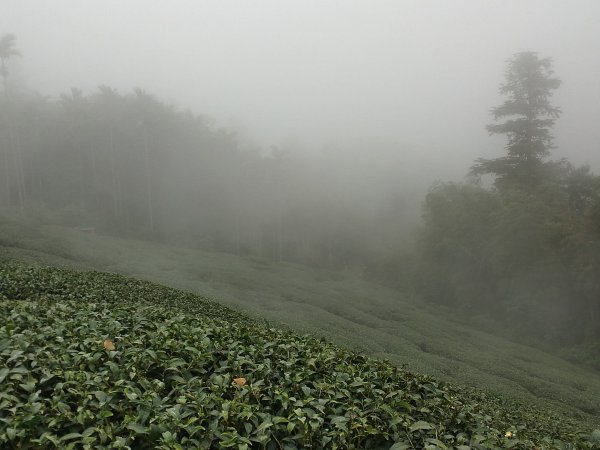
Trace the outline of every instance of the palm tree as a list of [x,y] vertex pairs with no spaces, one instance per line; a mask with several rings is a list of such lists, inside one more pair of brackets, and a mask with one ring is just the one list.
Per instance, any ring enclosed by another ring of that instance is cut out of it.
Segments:
[[7,63],[12,57],[20,55],[18,51],[15,46],[16,36],[12,34],[4,34],[0,40],[0,74],[3,79],[3,84],[5,95],[8,96],[7,85],[8,72]]
[[146,191],[149,225],[152,238],[155,234],[154,217],[154,208],[150,160],[149,128],[152,124],[151,115],[154,109],[156,111],[157,102],[153,97],[140,88],[134,88],[134,99],[137,105],[138,122],[140,126],[143,139],[144,159],[144,168],[146,184]]
[[108,156],[110,171],[110,176],[112,183],[113,217],[122,226],[123,210],[121,173],[119,169],[116,131],[118,121],[119,111],[122,106],[122,99],[116,89],[103,85],[98,87],[99,91],[96,97],[101,120],[107,128],[108,134]]
[[88,108],[87,100],[80,89],[72,88],[70,94],[61,94],[59,101],[70,124],[68,136],[71,146],[72,157],[77,157],[79,164],[79,207],[81,211],[86,211],[87,192],[89,191],[88,186],[94,182],[95,177],[86,177],[87,169],[86,165],[91,159],[92,173],[94,175],[94,159],[86,145],[86,123]]
[[[15,46],[16,36],[12,34],[5,34],[0,39],[0,74],[3,80],[4,95],[8,114],[8,142],[4,147],[3,164],[5,168],[6,192],[5,192],[7,204],[10,204],[10,192],[11,180],[9,165],[10,154],[14,153],[14,158],[18,197],[21,209],[22,211],[24,207],[25,188],[23,164],[20,152],[19,135],[11,128],[14,128],[10,122],[10,113],[7,109],[10,107],[7,81],[8,77],[8,70],[7,63],[12,57],[20,55]],[[10,151],[10,147],[13,147],[13,152]]]

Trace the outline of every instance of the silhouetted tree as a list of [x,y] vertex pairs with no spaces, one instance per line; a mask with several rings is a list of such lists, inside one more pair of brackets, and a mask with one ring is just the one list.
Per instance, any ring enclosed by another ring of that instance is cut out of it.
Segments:
[[21,152],[20,137],[13,117],[10,102],[8,84],[8,61],[14,57],[20,55],[16,47],[16,36],[12,34],[4,34],[0,40],[0,72],[3,82],[4,97],[6,114],[5,124],[6,128],[6,139],[3,146],[4,148],[3,164],[5,168],[4,176],[6,181],[6,199],[7,205],[10,205],[12,184],[11,181],[11,166],[13,167],[19,205],[23,210],[25,202],[25,185],[23,159]]
[[9,59],[20,54],[16,48],[16,36],[12,34],[4,34],[0,40],[0,75],[2,76],[3,82],[4,91],[5,95],[8,95],[7,85],[8,73],[8,68],[7,63]]
[[113,215],[115,219],[120,220],[123,216],[122,186],[120,174],[117,150],[117,127],[120,114],[121,99],[116,90],[107,86],[100,86],[97,98],[100,108],[100,116],[102,120],[107,128],[108,140],[108,150],[113,208]]
[[153,120],[152,113],[159,109],[156,100],[150,95],[140,88],[134,89],[134,100],[137,107],[136,110],[143,148],[144,162],[144,172],[146,192],[146,199],[148,222],[151,235],[155,235],[154,203],[152,185],[152,173],[150,161],[150,129],[153,125]]
[[507,155],[494,159],[478,159],[471,171],[472,175],[492,174],[496,176],[496,186],[501,187],[512,185],[528,185],[535,184],[543,164],[544,158],[548,156],[553,146],[553,139],[550,131],[561,111],[549,102],[554,90],[560,86],[561,81],[553,76],[552,60],[548,58],[540,59],[536,52],[523,52],[515,54],[508,64],[505,83],[500,86],[500,93],[507,97],[504,103],[492,109],[492,114],[497,122],[503,120],[503,122],[488,125],[487,130],[492,134],[506,134],[508,139],[506,147]]

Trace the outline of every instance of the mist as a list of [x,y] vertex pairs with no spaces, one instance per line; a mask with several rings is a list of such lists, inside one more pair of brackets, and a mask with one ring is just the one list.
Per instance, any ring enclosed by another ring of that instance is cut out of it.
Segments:
[[[267,151],[272,146],[294,146],[296,151],[317,154],[334,147],[386,158],[389,147],[418,164],[416,168],[428,179],[457,179],[477,156],[502,152],[503,141],[490,139],[484,129],[491,107],[498,103],[497,87],[502,80],[505,61],[517,51],[535,51],[552,58],[564,84],[555,99],[565,113],[555,128],[557,155],[597,167],[600,162],[598,149],[600,109],[600,31],[596,25],[600,7],[595,1],[583,1],[573,5],[561,1],[487,2],[460,1],[350,2],[290,2],[266,1],[249,3],[222,1],[165,3],[142,1],[87,3],[75,1],[44,2],[3,0],[0,29],[17,34],[23,58],[16,61],[19,83],[47,95],[57,95],[75,86],[89,92],[104,84],[126,92],[138,86],[184,109],[214,117],[219,124],[238,130],[249,142]],[[432,160],[445,162],[436,167],[428,163]]]
[[[528,50],[550,60],[561,83],[551,100],[563,112],[553,126],[552,160],[566,159],[575,167],[588,163],[593,173],[600,167],[600,28],[596,26],[600,6],[595,0],[572,5],[559,1],[489,2],[459,1],[351,2],[184,2],[112,1],[99,3],[4,1],[0,29],[15,34],[19,56],[10,58],[8,84],[12,95],[24,97],[20,155],[15,149],[16,187],[7,188],[7,204],[26,206],[26,199],[45,204],[61,225],[94,227],[101,232],[145,238],[174,244],[337,268],[371,268],[413,258],[397,252],[415,239],[414,231],[429,212],[426,194],[444,182],[462,182],[476,159],[500,157],[507,150],[505,137],[487,133],[486,126],[494,121],[490,111],[504,100],[500,91],[511,56]],[[439,299],[452,290],[447,286],[433,296]],[[400,268],[389,278],[396,285]]]
[[0,397],[0,448],[113,445],[129,448],[388,448],[598,448],[600,441],[600,39],[600,1],[519,0],[246,1],[72,0],[0,0],[0,317]]
[[[563,83],[552,100],[564,111],[553,130],[556,146],[552,156],[597,168],[600,164],[599,148],[600,92],[600,33],[594,19],[600,15],[600,6],[594,1],[570,4],[544,1],[478,3],[470,1],[386,2],[264,2],[151,2],[143,1],[88,3],[73,1],[46,3],[8,0],[0,17],[0,29],[16,34],[21,57],[11,59],[9,82],[16,92],[36,92],[54,102],[74,87],[90,97],[101,86],[109,86],[124,96],[139,87],[171,107],[197,115],[214,127],[235,134],[236,148],[266,157],[282,151],[296,178],[290,189],[300,209],[310,216],[323,215],[308,211],[306,204],[318,198],[343,206],[352,216],[361,217],[359,226],[376,246],[395,247],[411,237],[412,229],[420,222],[421,208],[428,189],[436,181],[462,181],[476,157],[497,157],[504,152],[505,140],[487,133],[485,126],[491,122],[490,109],[502,100],[497,88],[503,80],[506,61],[516,52],[531,50],[551,59]],[[161,200],[163,206],[182,202],[175,190]],[[393,222],[365,226],[388,216],[393,209]],[[185,177],[184,161],[172,174],[176,177]],[[221,174],[227,184],[232,173]],[[261,209],[258,215],[269,216]]]
[[[0,29],[14,35],[18,55],[9,58],[5,90],[21,104],[7,109],[4,205],[35,212],[40,203],[62,225],[97,228],[100,232],[146,238],[174,244],[328,266],[366,268],[404,259],[396,253],[415,240],[415,231],[428,213],[426,196],[445,182],[463,182],[477,158],[500,158],[508,148],[503,135],[491,135],[485,127],[494,121],[490,111],[504,100],[500,90],[512,55],[530,51],[549,60],[562,85],[549,96],[562,113],[552,124],[551,161],[569,161],[560,178],[586,163],[592,172],[600,166],[600,57],[600,30],[596,25],[600,5],[592,0],[572,6],[560,1],[492,2],[457,1],[319,2],[153,2],[143,1],[88,3],[69,1],[46,3],[4,0]],[[492,186],[493,179],[483,178],[484,186]]]

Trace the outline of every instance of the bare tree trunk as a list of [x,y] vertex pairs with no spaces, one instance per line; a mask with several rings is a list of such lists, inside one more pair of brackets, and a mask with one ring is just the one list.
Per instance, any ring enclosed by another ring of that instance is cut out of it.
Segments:
[[[10,137],[8,133],[8,123],[7,126],[7,134],[6,139],[3,146],[3,161],[5,181],[5,187],[6,191],[5,196],[6,206],[10,208],[11,202],[11,197],[10,162]],[[7,111],[9,107],[8,102],[9,98],[7,89],[6,68],[4,59],[2,59],[1,68],[3,82],[3,86],[5,97]]]
[[[6,151],[7,156],[6,161],[7,163],[6,168],[10,167],[9,157],[12,153],[14,166],[19,204],[22,213],[24,209],[24,177],[22,165],[22,159],[20,156],[20,141],[18,138],[18,132],[13,135],[13,123],[11,115],[10,101],[11,101],[8,90],[5,61],[3,59],[2,64],[2,73],[4,93],[7,113],[7,129],[8,135]],[[10,196],[10,180],[7,185],[9,192],[9,198]],[[7,169],[7,176],[9,169]]]
[[238,210],[236,217],[236,254],[237,256],[241,256],[241,215]]
[[90,179],[89,189],[91,194],[92,202],[94,198],[93,195],[95,191],[98,178],[97,171],[97,166],[96,153],[94,145],[90,145],[89,149],[90,159],[91,181]]
[[14,178],[17,194],[18,205],[19,205],[21,212],[23,209],[23,198],[22,187],[20,177],[20,173],[18,161],[16,155],[14,151],[14,146],[13,137],[9,135],[10,149],[13,151],[10,151],[10,163],[9,163],[12,167],[12,173],[14,174]]
[[25,208],[26,198],[26,184],[21,142],[19,131],[15,125],[15,155],[17,171],[17,177],[20,206],[21,212],[23,212]]
[[150,170],[149,151],[149,146],[147,130],[144,128],[144,153],[146,182],[147,200],[148,216],[150,228],[153,237],[155,232],[154,225],[154,211],[152,190]]
[[85,183],[85,175],[84,170],[85,166],[84,161],[84,156],[81,150],[79,149],[79,153],[80,159],[79,157],[80,166],[79,170],[80,176],[80,184],[79,195],[80,211],[83,213],[86,209],[85,192],[86,194]]
[[5,188],[4,196],[5,206],[8,208],[11,204],[11,183],[10,160],[10,155],[8,137],[4,141],[2,146],[3,150],[3,158],[4,178]]
[[117,191],[118,205],[120,216],[124,218],[125,230],[131,230],[130,219],[131,219],[130,215],[130,211],[125,209],[123,205],[123,194],[122,181],[117,167]]
[[119,184],[117,178],[115,156],[114,133],[113,128],[111,124],[109,132],[109,147],[110,145],[109,153],[111,176],[112,189],[113,209],[113,214],[116,219],[120,219],[119,196]]
[[278,262],[282,263],[283,259],[283,226],[282,209],[281,205],[280,205],[278,217],[278,241],[277,245],[278,251]]
[[9,115],[7,127],[8,131],[8,144],[7,149],[10,161],[8,166],[12,165],[17,192],[18,203],[22,213],[24,209],[24,186],[22,164],[20,156],[20,146],[14,132],[11,119]]

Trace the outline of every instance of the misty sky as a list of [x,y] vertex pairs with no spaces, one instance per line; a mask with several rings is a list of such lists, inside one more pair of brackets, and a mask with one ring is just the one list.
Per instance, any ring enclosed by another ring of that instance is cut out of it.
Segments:
[[504,144],[503,138],[489,138],[483,126],[490,121],[489,109],[502,101],[497,92],[508,58],[517,51],[532,50],[554,58],[556,73],[564,82],[553,100],[564,112],[555,129],[558,156],[566,156],[577,163],[589,161],[598,173],[600,163],[600,1],[477,1],[279,1],[162,1],[0,0],[0,34],[15,33],[22,53],[14,72],[20,83],[52,96],[76,86],[89,92],[104,83],[125,92],[137,85],[180,107],[215,117],[218,123],[242,130],[259,146],[291,145],[314,151],[335,145],[370,154],[384,151],[414,158],[425,158],[441,170],[447,168],[449,178],[463,175],[475,157],[498,155]]

